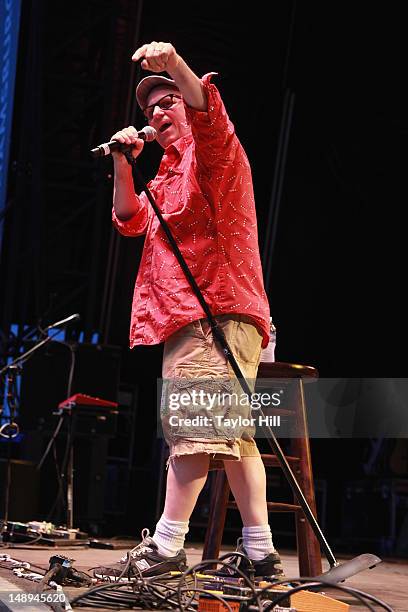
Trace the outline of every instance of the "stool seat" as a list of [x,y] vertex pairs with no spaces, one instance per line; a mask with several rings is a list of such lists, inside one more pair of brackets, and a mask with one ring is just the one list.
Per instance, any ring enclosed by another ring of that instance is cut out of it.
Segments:
[[[285,388],[291,390],[286,399],[287,405],[274,408],[274,414],[293,415],[294,431],[290,440],[290,453],[286,458],[314,515],[316,516],[316,507],[313,477],[303,384],[316,381],[319,377],[318,370],[312,366],[282,362],[260,362],[255,390],[264,389],[273,384],[285,385]],[[295,498],[293,503],[286,503],[267,501],[268,512],[293,512],[295,516],[296,533],[300,576],[316,576],[322,572],[321,555],[319,543],[300,506]],[[218,470],[212,484],[210,512],[203,553],[203,559],[217,559],[220,550],[227,509],[237,509],[236,502],[229,499],[230,490],[227,478],[224,470]],[[261,454],[261,458],[266,468],[282,468],[278,459],[274,454]]]
[[317,369],[312,366],[281,362],[263,362],[261,361],[259,365],[257,378],[289,379],[293,379],[300,378],[305,379],[304,382],[309,382],[308,379],[318,379],[319,375]]

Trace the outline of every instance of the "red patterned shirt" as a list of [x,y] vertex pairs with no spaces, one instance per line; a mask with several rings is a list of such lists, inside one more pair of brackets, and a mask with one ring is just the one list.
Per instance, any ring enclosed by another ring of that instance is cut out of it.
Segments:
[[[191,136],[182,137],[165,149],[157,175],[148,185],[190,269],[196,280],[213,315],[232,313],[244,314],[252,318],[263,335],[263,346],[267,346],[269,335],[269,305],[264,289],[259,252],[256,215],[250,165],[227,114],[218,90],[210,81],[212,74],[207,74],[202,79],[208,97],[208,110],[203,112],[186,107],[186,115],[192,130]],[[130,220],[120,221],[113,211],[113,222],[118,231],[126,236],[146,235],[142,257],[135,286],[131,316],[130,345],[160,343],[180,328],[205,315],[174,255],[170,245],[143,191],[139,210]]]

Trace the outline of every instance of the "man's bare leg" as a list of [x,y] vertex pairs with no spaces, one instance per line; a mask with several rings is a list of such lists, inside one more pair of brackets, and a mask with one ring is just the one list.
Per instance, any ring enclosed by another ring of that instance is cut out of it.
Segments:
[[263,559],[275,551],[268,519],[266,492],[266,476],[264,464],[260,456],[247,456],[238,461],[224,461],[225,469],[230,486],[240,512],[243,523],[243,545],[249,557],[254,560],[259,560]]
[[244,457],[239,461],[224,461],[224,465],[228,480],[230,486],[242,518],[243,524],[245,526],[264,525],[268,523],[268,516],[266,500],[266,477],[265,468],[261,457],[257,456]]
[[208,454],[201,453],[199,454],[178,456],[170,461],[167,476],[166,494],[165,505],[163,514],[170,520],[184,522],[189,520],[197,501],[199,495],[206,481],[208,473],[210,459]]
[[202,453],[191,455],[184,455],[170,460],[167,477],[165,507],[162,515],[156,526],[156,530],[153,538],[157,545],[161,554],[168,556],[174,556],[184,545],[185,536],[188,531],[189,520],[197,501],[199,495],[206,481],[209,467],[209,455]]

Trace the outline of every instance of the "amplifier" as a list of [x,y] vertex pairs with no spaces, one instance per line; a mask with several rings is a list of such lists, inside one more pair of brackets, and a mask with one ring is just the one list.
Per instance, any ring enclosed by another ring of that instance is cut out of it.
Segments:
[[59,404],[59,409],[58,414],[67,413],[72,420],[72,429],[74,436],[79,435],[102,435],[111,437],[115,437],[117,429],[118,403],[80,393],[76,393]]
[[86,407],[82,406],[72,409],[73,425],[74,436],[82,435],[91,436],[98,436],[115,437],[117,432],[117,418],[118,412],[113,410],[106,410],[104,411],[95,407]]
[[404,520],[407,515],[408,507],[408,479],[396,478],[373,479],[346,482],[343,506],[342,535],[342,542],[351,550],[369,544],[374,552],[381,555],[395,555],[398,549],[399,555],[403,550],[408,551],[408,534],[404,528]]
[[[15,521],[26,522],[32,520],[37,515],[39,506],[40,484],[40,474],[36,468],[36,463],[30,461],[11,459],[11,475],[9,505],[9,514],[10,520]],[[4,517],[5,490],[7,463],[7,459],[0,459],[0,516]]]

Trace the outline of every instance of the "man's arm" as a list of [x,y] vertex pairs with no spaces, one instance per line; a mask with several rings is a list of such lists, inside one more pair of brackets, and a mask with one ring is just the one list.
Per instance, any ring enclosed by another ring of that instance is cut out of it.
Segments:
[[133,62],[142,59],[141,68],[155,72],[162,72],[166,71],[175,81],[187,105],[197,110],[203,111],[207,110],[207,98],[201,81],[197,75],[193,72],[180,55],[178,55],[174,47],[170,43],[156,42],[154,41],[149,44],[146,44],[136,50],[132,57]]
[[[113,152],[114,168],[113,217],[112,215],[114,225],[121,234],[128,236],[136,236],[144,234],[147,230],[149,218],[147,202],[135,194],[131,167],[128,162],[124,154],[120,152]],[[132,156],[136,158],[141,152],[144,145],[144,141],[138,137],[137,131],[133,126],[129,126],[113,135],[111,139],[126,144],[132,144],[134,145],[131,151]]]
[[113,205],[115,213],[118,219],[122,221],[126,221],[135,215],[140,209],[140,201],[138,197],[135,193],[134,188],[131,168],[124,155],[120,154],[114,161],[114,180]]
[[[119,152],[112,152],[114,163],[114,182],[113,205],[115,213],[118,219],[124,221],[129,219],[138,213],[141,208],[141,202],[137,195],[135,194],[131,168],[124,154]],[[137,131],[132,125],[114,134],[111,139],[126,144],[133,144],[132,156],[137,157],[142,151],[144,144],[143,140],[137,137]]]

